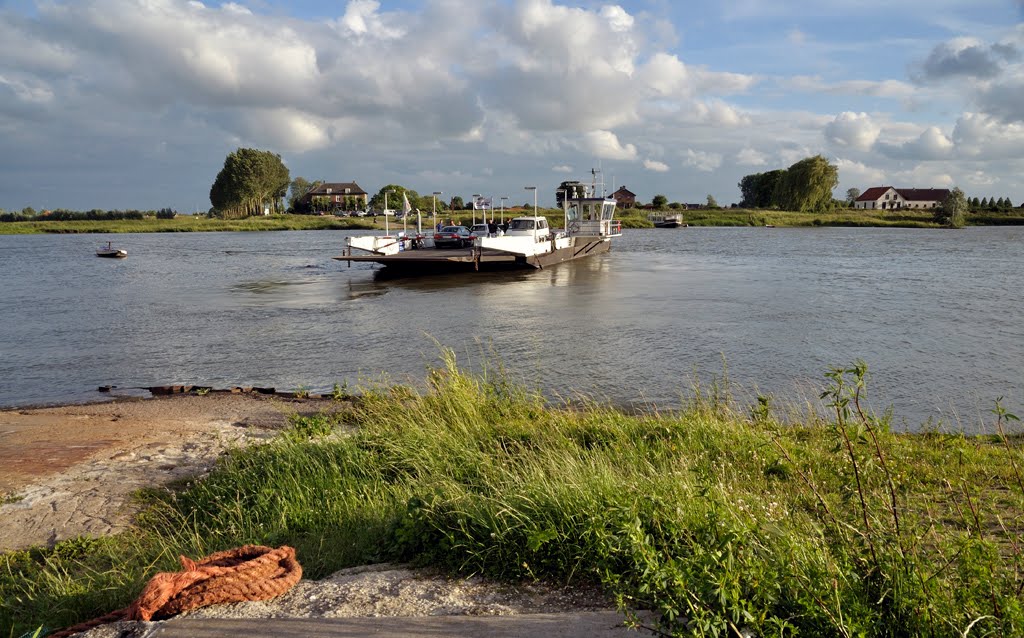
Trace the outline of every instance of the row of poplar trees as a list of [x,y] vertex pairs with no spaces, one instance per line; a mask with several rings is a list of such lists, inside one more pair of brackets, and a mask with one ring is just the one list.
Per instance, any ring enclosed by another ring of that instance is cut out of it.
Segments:
[[781,169],[745,176],[739,183],[742,197],[741,206],[745,208],[776,208],[783,210],[806,212],[822,212],[830,210],[835,206],[832,191],[838,184],[838,169],[819,154],[796,162],[787,169]]
[[210,190],[210,201],[217,215],[226,218],[239,218],[262,213],[266,208],[276,213],[284,211],[284,199],[290,183],[289,171],[278,154],[249,148],[240,148],[228,155]]

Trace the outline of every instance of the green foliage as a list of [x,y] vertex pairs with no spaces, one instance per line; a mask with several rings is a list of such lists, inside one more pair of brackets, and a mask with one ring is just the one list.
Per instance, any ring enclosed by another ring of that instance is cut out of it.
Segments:
[[174,219],[178,213],[176,211],[170,208],[162,208],[156,212],[155,218],[160,219]]
[[822,156],[818,155],[798,161],[787,169],[776,185],[772,201],[782,209],[802,212],[820,212],[832,210],[832,192],[838,183],[838,169]]
[[940,204],[935,213],[935,220],[938,224],[952,228],[960,228],[964,226],[965,216],[969,207],[964,193],[958,188],[954,188],[949,194]]
[[846,195],[847,195],[845,203],[849,206],[853,206],[857,198],[861,195],[861,191],[857,188],[848,188]]
[[280,202],[287,192],[290,183],[289,172],[279,155],[267,151],[245,148],[240,148],[228,155],[210,190],[210,201],[221,217],[228,218],[236,218],[261,213],[265,207],[272,207],[275,212],[282,212]]
[[771,208],[774,204],[774,194],[778,183],[785,174],[785,170],[779,169],[763,173],[759,173],[745,176],[738,184],[741,191],[742,200],[739,206],[747,208]]
[[312,202],[307,202],[302,199],[310,190],[322,184],[321,180],[312,181],[312,182],[301,176],[297,176],[289,183],[289,197],[288,210],[294,213],[301,214],[307,214],[312,212],[311,206]]
[[385,193],[387,208],[400,212],[403,202],[403,193],[409,200],[410,206],[414,208],[423,208],[419,206],[421,197],[415,190],[407,189],[402,186],[394,184],[389,184],[384,186],[374,195],[369,199],[369,206],[375,210],[382,211],[385,207]]
[[707,195],[707,200],[706,204],[707,208],[712,209],[718,209],[719,207],[716,199],[710,194]]
[[453,210],[463,210],[465,207],[463,200],[461,196],[452,196],[450,203],[450,208]]
[[658,210],[664,209],[668,203],[668,198],[664,195],[659,194],[654,196],[651,203],[652,207]]

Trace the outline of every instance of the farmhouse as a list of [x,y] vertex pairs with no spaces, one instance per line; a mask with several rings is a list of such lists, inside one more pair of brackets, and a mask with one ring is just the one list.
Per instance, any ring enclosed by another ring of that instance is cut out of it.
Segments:
[[348,183],[323,183],[311,189],[302,197],[302,201],[308,206],[316,202],[320,208],[335,209],[339,208],[347,210],[364,209],[368,206],[368,194],[354,182]]
[[854,201],[854,208],[865,209],[898,209],[902,208],[929,209],[937,208],[950,193],[949,189],[930,189],[904,188],[898,189],[890,186],[870,187]]
[[636,194],[628,190],[625,186],[622,186],[612,194],[611,197],[616,200],[618,206],[625,209],[632,208],[635,206],[636,200]]

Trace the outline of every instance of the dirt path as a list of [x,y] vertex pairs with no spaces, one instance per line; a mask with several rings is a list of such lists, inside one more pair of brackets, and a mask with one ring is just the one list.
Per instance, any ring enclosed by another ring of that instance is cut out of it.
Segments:
[[313,413],[332,404],[329,400],[292,400],[255,394],[211,393],[205,396],[180,395],[48,408],[0,411],[0,551],[43,545],[82,535],[99,536],[123,531],[135,514],[130,495],[139,488],[163,485],[176,479],[204,473],[228,446],[243,445],[271,437],[286,424],[290,413]]

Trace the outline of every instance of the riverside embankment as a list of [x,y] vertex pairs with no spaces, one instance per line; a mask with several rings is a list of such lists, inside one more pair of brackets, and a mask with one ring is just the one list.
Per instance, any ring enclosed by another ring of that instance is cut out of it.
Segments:
[[[430,373],[427,391],[400,386],[366,388],[353,408],[293,419],[275,440],[227,455],[205,479],[147,492],[147,510],[132,529],[115,537],[59,544],[52,550],[4,555],[2,613],[19,627],[65,624],[125,605],[151,571],[173,567],[177,553],[196,557],[247,542],[294,545],[310,579],[356,565],[412,561],[448,572],[486,575],[510,582],[539,580],[601,589],[624,607],[652,609],[670,630],[704,633],[750,630],[767,636],[787,626],[809,635],[849,633],[955,636],[968,630],[1014,636],[1022,629],[1020,533],[1024,530],[1024,487],[1019,436],[894,435],[887,420],[862,411],[866,377],[861,366],[835,372],[821,390],[832,417],[780,424],[785,409],[768,398],[749,406],[732,402],[726,385],[710,387],[682,412],[631,416],[579,398],[559,407],[502,376],[465,375],[448,356],[445,366]],[[997,409],[991,427],[1002,432],[1014,419]]]

